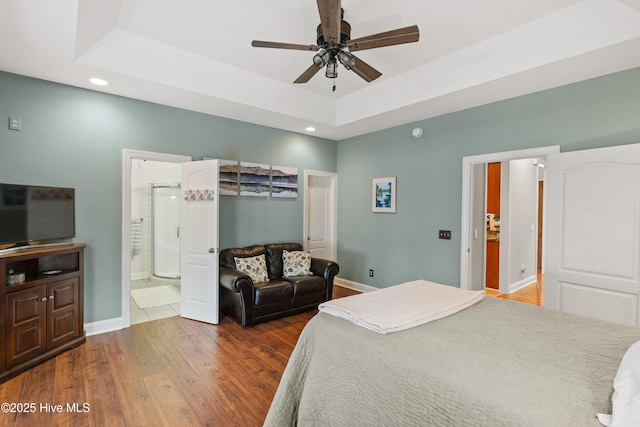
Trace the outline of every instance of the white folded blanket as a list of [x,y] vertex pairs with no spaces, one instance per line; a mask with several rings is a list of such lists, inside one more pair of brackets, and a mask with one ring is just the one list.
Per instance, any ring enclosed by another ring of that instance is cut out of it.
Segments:
[[319,311],[345,319],[353,323],[381,334],[385,334],[404,330],[451,315],[472,305],[483,299],[485,295],[485,291],[472,291],[434,283],[424,280],[417,280],[374,291],[328,301],[319,305]]

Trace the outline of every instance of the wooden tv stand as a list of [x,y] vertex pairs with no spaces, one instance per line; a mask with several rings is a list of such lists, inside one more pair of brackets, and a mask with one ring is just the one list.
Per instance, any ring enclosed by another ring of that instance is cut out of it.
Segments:
[[[0,353],[0,383],[37,364],[66,350],[85,342],[83,319],[84,290],[83,285],[84,244],[66,244],[29,248],[0,254],[0,302],[3,308],[0,312],[0,342],[2,346]],[[24,273],[24,282],[11,284],[8,274]]]

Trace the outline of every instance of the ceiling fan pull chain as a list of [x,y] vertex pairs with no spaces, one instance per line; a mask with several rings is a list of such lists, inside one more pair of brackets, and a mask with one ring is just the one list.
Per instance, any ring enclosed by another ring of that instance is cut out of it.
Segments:
[[335,79],[334,77],[333,82],[332,91],[335,92],[336,88]]

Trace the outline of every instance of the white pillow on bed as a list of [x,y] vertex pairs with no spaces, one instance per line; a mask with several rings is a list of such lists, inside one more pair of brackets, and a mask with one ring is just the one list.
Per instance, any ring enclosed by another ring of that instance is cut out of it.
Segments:
[[614,380],[614,392],[612,398],[612,415],[598,414],[598,418],[600,423],[608,427],[617,427],[640,426],[640,340],[629,348],[625,354],[621,362]]

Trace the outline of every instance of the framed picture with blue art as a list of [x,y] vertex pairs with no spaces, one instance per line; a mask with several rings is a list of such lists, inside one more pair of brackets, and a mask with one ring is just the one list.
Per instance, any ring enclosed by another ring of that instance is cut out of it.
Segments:
[[373,178],[372,183],[372,212],[377,212],[396,213],[396,177],[382,177],[380,178]]

